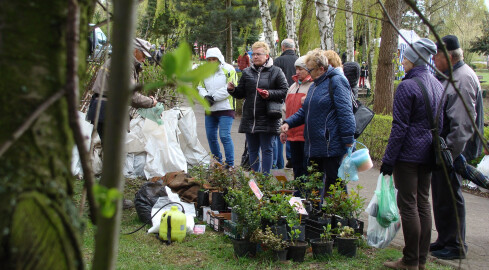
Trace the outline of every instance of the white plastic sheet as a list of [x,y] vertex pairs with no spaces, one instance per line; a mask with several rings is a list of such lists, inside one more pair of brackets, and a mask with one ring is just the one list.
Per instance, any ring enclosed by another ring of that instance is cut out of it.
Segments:
[[180,211],[183,209],[177,204],[172,204],[168,205],[163,208],[158,212],[161,207],[170,202],[177,202],[184,206],[187,224],[187,233],[192,233],[194,228],[195,223],[193,218],[196,217],[195,208],[194,204],[182,202],[177,194],[172,192],[169,187],[164,187],[168,195],[167,197],[160,197],[153,207],[151,212],[152,220],[152,227],[146,232],[151,233],[158,233],[162,216],[164,212],[170,210],[172,205],[177,205]]
[[141,152],[139,153],[127,153],[125,163],[124,162],[123,174],[125,177],[133,179],[139,177],[145,177],[144,170],[144,169],[146,162],[146,152]]
[[185,156],[187,163],[193,166],[201,164],[210,164],[210,156],[208,152],[203,147],[198,139],[197,132],[197,128],[195,115],[193,110],[189,106],[180,108],[181,113],[181,117],[178,122],[178,126],[181,132],[181,136],[180,145],[183,152]]
[[163,112],[162,118],[164,119],[164,124],[159,126],[158,124],[152,121],[145,121],[142,131],[145,137],[146,141],[144,149],[147,152],[146,163],[144,170],[145,175],[147,179],[164,176],[167,172],[187,171],[187,163],[184,155],[180,147],[178,136],[180,132],[178,128],[178,114],[181,113],[177,110],[169,110]]
[[126,149],[127,153],[134,153],[145,152],[144,148],[146,143],[146,139],[142,132],[143,127],[145,122],[145,119],[140,116],[138,116],[130,121],[130,131],[131,132],[127,133],[125,145],[126,145]]
[[[481,172],[484,176],[489,177],[489,155],[485,155],[483,159],[480,162],[477,167],[477,170]],[[476,186],[477,187],[483,192],[489,192],[489,190],[487,189]]]
[[[90,142],[91,134],[94,126],[85,120],[86,114],[82,112],[78,111],[79,122],[81,129],[83,137],[84,144],[87,150],[88,150],[90,146]],[[102,161],[100,157],[101,151],[101,146],[100,139],[97,133],[94,143],[94,150],[92,154],[92,167],[95,174],[100,174],[102,170]],[[83,177],[83,172],[79,155],[78,148],[74,144],[72,152],[71,171],[73,175],[79,177],[79,178]]]

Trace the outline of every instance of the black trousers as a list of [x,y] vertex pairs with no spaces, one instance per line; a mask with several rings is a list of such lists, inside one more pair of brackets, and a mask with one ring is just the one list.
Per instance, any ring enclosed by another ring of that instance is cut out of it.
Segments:
[[305,145],[304,141],[289,141],[290,145],[291,159],[292,166],[294,174],[294,178],[296,178],[307,174],[307,159],[305,158],[304,151],[304,145]]
[[403,259],[404,263],[411,266],[415,266],[426,263],[431,237],[432,222],[429,198],[429,192],[431,176],[431,166],[414,163],[402,162],[396,162],[393,173],[395,185],[398,190],[397,198],[397,202],[400,213],[405,244],[403,251]]
[[[323,180],[324,186],[322,194],[323,197],[328,195],[328,191],[331,185],[335,184],[338,177],[338,170],[341,164],[342,156],[337,157],[315,157],[309,158],[309,166],[313,162],[318,165],[318,171],[324,173]],[[347,192],[347,188],[345,183],[346,182],[342,181],[342,186],[345,192]]]
[[[445,179],[443,171],[439,170],[433,171],[432,182],[433,213],[435,222],[435,226],[438,233],[438,237],[436,243],[441,245],[448,249],[457,250],[463,252],[467,251],[467,246],[465,242],[465,237],[466,227],[465,218],[466,214],[465,209],[464,198],[462,192],[462,180],[460,176],[453,171],[449,173],[449,180]],[[453,196],[450,190],[450,186],[453,191]]]

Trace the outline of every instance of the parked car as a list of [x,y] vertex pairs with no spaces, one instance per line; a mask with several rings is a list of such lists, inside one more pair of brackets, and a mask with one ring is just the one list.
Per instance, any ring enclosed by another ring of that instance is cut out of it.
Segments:
[[[111,44],[107,42],[107,37],[103,31],[98,27],[96,27],[89,33],[88,38],[88,47],[89,51],[88,58],[89,61],[96,61],[100,59],[104,54],[105,53],[111,54],[112,50]],[[90,28],[94,26],[94,24],[90,24]]]

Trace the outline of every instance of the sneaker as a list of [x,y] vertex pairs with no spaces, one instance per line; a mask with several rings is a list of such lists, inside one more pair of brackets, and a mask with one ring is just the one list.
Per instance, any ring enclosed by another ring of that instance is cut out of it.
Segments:
[[287,168],[292,168],[292,164],[290,160],[287,160],[287,162],[285,166]]
[[465,252],[460,251],[456,249],[449,249],[445,248],[440,250],[434,251],[431,254],[431,255],[437,258],[445,260],[450,260],[465,259],[466,257]]
[[396,261],[390,261],[384,262],[383,266],[393,269],[401,269],[416,270],[418,269],[418,265],[414,266],[407,265],[403,262],[402,258]]
[[437,242],[433,242],[435,243],[431,243],[429,249],[430,252],[436,251],[444,249],[444,248],[445,247]]

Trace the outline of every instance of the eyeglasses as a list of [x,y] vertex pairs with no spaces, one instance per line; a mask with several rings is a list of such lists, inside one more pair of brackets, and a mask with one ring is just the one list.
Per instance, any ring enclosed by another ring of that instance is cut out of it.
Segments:
[[267,55],[265,53],[252,53],[253,58],[254,56],[258,56]]
[[316,67],[317,68],[308,69],[306,66],[305,69],[310,75],[312,72],[313,71],[318,68]]

